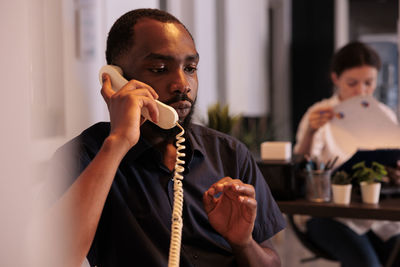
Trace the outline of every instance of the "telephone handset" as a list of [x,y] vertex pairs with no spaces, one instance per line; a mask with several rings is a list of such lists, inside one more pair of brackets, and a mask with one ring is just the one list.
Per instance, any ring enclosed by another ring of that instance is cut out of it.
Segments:
[[[178,116],[175,109],[161,102],[156,100],[159,111],[159,121],[156,125],[164,129],[169,129],[178,126],[182,131],[176,135],[176,143],[177,151],[175,168],[173,182],[174,180],[174,196],[171,223],[171,236],[169,253],[168,266],[171,267],[179,267],[181,243],[181,239],[183,223],[182,217],[183,199],[183,184],[182,184],[185,160],[180,159],[186,155],[182,151],[186,147],[182,144],[185,140],[184,136],[184,128],[178,123]],[[120,89],[128,82],[122,75],[122,70],[120,67],[113,65],[106,65],[101,68],[99,74],[100,82],[102,85],[102,77],[103,73],[109,74],[114,91],[118,91]],[[147,108],[143,108],[141,110],[143,117],[153,122],[150,117]]]
[[[178,119],[178,115],[174,108],[163,103],[155,99],[159,112],[159,122],[155,124],[164,129],[170,129],[176,126]],[[99,76],[100,82],[102,85],[102,77],[103,73],[107,73],[110,76],[113,89],[116,91],[120,90],[128,81],[122,76],[123,73],[121,68],[117,66],[113,65],[105,65],[100,69]],[[146,107],[143,107],[141,112],[143,117],[153,122]]]

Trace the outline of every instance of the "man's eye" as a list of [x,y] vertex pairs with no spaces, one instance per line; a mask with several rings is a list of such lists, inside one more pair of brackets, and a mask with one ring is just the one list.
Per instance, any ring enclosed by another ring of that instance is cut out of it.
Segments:
[[154,73],[161,73],[167,70],[166,69],[165,67],[153,67],[155,68],[150,68],[149,70]]
[[189,66],[185,68],[185,71],[191,74],[197,71],[197,67],[191,66]]

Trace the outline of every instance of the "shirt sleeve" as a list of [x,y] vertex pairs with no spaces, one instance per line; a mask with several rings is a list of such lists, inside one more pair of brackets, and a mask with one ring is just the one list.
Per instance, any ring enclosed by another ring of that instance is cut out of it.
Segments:
[[239,153],[243,155],[242,160],[242,169],[240,174],[243,178],[244,182],[253,185],[256,191],[257,209],[257,214],[253,234],[254,240],[260,243],[270,238],[286,227],[286,222],[280,210],[273,197],[265,179],[251,154],[244,145],[239,149],[243,152]]

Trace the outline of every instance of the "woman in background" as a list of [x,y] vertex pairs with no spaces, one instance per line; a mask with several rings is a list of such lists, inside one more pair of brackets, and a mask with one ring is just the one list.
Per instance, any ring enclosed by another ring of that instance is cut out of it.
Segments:
[[[296,144],[294,148],[294,153],[318,158],[319,161],[326,162],[341,153],[333,148],[327,145],[330,137],[326,123],[330,121],[334,116],[333,108],[341,102],[355,96],[366,95],[373,95],[376,88],[378,73],[381,65],[380,58],[374,50],[361,42],[352,42],[340,49],[333,57],[331,73],[331,78],[336,90],[332,97],[323,100],[311,106],[307,111],[300,122],[296,137]],[[307,221],[307,233],[312,241],[339,260],[343,267],[350,266],[380,266],[386,263],[395,244],[396,238],[400,236],[400,222],[362,220],[351,220],[338,218],[334,219],[322,218],[312,218]],[[396,114],[388,107],[380,102],[380,109],[397,124]],[[400,266],[400,257],[398,255],[394,266]],[[339,159],[334,167],[338,166],[344,161]]]
[[[298,129],[296,137],[296,144],[294,148],[294,153],[304,155],[316,156],[320,160],[324,162],[333,158],[340,153],[327,145],[328,140],[327,127],[322,127],[334,117],[334,113],[333,108],[341,102],[353,97],[363,95],[373,95],[376,88],[378,72],[381,65],[380,59],[376,52],[371,48],[360,42],[352,42],[345,46],[336,53],[333,58],[331,70],[331,78],[336,90],[332,97],[328,98],[316,103],[309,108],[301,120]],[[383,111],[391,120],[397,124],[397,119],[395,113],[387,106],[382,103],[378,103]],[[339,159],[336,163],[337,167],[346,159]]]

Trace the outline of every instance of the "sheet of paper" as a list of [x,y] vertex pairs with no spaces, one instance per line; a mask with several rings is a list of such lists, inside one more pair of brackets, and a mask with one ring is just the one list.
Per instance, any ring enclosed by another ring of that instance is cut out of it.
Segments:
[[358,96],[342,102],[334,108],[335,116],[327,126],[332,137],[333,145],[349,157],[356,152],[357,149],[400,148],[400,126],[392,121],[392,120],[379,106],[379,102],[371,96]]

